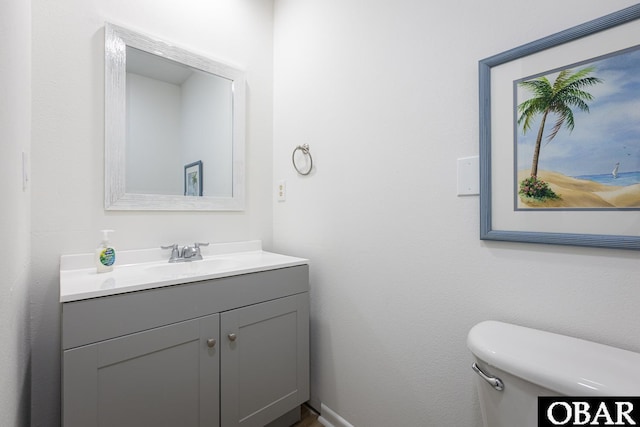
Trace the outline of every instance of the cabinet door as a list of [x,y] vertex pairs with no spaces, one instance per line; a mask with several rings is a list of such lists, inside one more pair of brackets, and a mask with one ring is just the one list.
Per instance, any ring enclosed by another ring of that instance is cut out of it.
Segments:
[[221,313],[221,423],[223,427],[244,426],[262,427],[282,415],[309,399],[309,293],[300,294]]
[[219,314],[200,318],[125,336],[65,351],[63,357],[63,422],[65,427],[190,427],[219,426]]

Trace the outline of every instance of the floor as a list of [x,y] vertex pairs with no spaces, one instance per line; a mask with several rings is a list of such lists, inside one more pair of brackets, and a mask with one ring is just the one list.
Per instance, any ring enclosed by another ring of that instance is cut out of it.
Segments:
[[317,420],[318,414],[306,405],[302,405],[302,409],[301,417],[302,417],[300,421],[291,427],[323,427],[323,425]]

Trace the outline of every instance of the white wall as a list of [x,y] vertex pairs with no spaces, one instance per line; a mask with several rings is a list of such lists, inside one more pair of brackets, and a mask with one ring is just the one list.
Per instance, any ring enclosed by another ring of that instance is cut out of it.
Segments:
[[[58,272],[60,254],[92,252],[100,237],[97,229],[114,228],[113,243],[119,249],[154,247],[164,244],[203,241],[212,242],[261,239],[268,245],[272,242],[271,178],[272,174],[272,2],[268,0],[219,0],[207,2],[192,0],[174,2],[143,0],[134,2],[121,0],[62,0],[56,1],[32,0],[33,23],[33,108],[32,158],[33,179],[32,230],[33,264],[32,299],[32,426],[54,426],[59,422],[60,412],[60,317]],[[154,35],[196,52],[246,69],[248,86],[246,211],[221,213],[107,212],[103,211],[104,135],[104,20]]]
[[31,35],[30,2],[18,0],[2,0],[0,4],[0,163],[0,273],[0,376],[2,385],[0,389],[0,426],[17,427],[29,424],[29,327],[30,241],[30,190],[23,191],[22,176],[22,153],[30,153],[30,128],[31,110],[30,67],[31,63],[30,46]]
[[127,73],[126,96],[126,140],[136,142],[126,144],[126,192],[145,194],[165,194],[180,195],[184,194],[183,177],[183,164],[179,142],[181,138],[181,115],[182,91],[178,85],[132,73]]
[[[312,399],[315,406],[323,402],[355,426],[481,426],[470,364],[472,359],[465,343],[467,331],[480,320],[495,319],[551,330],[640,352],[640,318],[638,314],[640,261],[639,252],[480,241],[478,197],[456,197],[456,158],[478,154],[478,60],[631,5],[635,0],[600,2],[542,0],[534,4],[529,1],[429,1],[281,0],[275,1],[274,180],[287,179],[287,201],[274,203],[274,249],[311,258],[312,348]],[[309,143],[316,170],[308,177],[297,176],[291,165],[291,151],[299,144]]]
[[218,76],[213,76],[198,72],[191,75],[182,85],[182,117],[181,136],[182,164],[185,165],[198,160],[203,160],[203,196],[232,197],[233,193],[233,94],[230,81]]

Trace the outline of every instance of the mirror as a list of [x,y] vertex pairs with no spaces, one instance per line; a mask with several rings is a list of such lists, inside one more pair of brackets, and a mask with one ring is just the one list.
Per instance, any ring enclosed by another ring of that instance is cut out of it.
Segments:
[[244,149],[245,79],[242,71],[185,50],[154,38],[111,24],[105,24],[105,210],[242,210],[244,206]]

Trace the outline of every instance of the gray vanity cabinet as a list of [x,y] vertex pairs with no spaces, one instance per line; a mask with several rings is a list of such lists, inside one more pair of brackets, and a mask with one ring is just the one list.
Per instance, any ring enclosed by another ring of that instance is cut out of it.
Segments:
[[308,293],[303,293],[222,313],[220,321],[223,345],[221,347],[221,412],[222,426],[263,426],[308,399],[308,344],[308,328],[309,308]]
[[262,427],[285,415],[295,413],[297,407],[309,398],[309,320],[308,267],[304,265],[238,276],[72,302],[63,304],[63,427],[205,427]]
[[208,347],[207,340],[218,339],[219,315],[215,314],[198,319],[175,324],[65,351],[64,356],[64,426],[108,426],[129,427],[152,426],[174,426],[195,427],[218,426],[219,412],[219,370],[219,350]]

